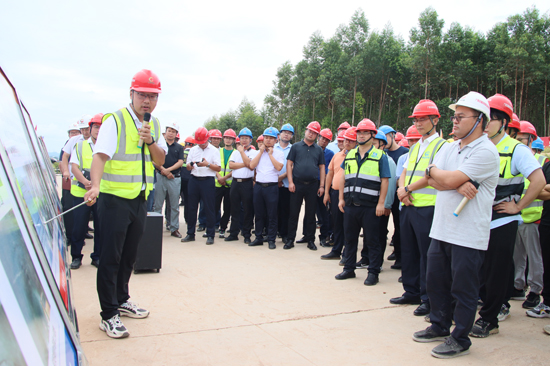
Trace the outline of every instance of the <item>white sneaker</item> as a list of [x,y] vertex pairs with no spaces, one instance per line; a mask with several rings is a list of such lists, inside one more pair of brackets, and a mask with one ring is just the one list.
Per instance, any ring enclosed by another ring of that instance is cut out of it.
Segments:
[[114,338],[124,338],[129,336],[129,333],[126,328],[121,321],[119,315],[116,315],[107,320],[101,320],[99,327],[101,331],[105,331],[109,337]]
[[503,304],[502,303],[501,309],[497,317],[499,322],[501,322],[507,319],[510,315],[510,310]]
[[120,305],[119,306],[118,310],[119,310],[121,316],[127,316],[133,318],[145,318],[149,315],[150,311],[140,308],[138,308],[137,304],[134,303],[130,301],[126,301],[126,302]]
[[550,317],[550,307],[541,302],[534,308],[526,311],[526,314],[531,317],[541,318]]
[[550,334],[550,325],[545,325],[543,328],[544,332],[547,332],[545,333]]

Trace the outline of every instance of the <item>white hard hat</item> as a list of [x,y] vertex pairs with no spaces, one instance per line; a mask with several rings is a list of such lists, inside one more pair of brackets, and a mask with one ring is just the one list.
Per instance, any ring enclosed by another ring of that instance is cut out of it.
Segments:
[[74,131],[72,130],[80,132],[80,128],[78,123],[71,123],[69,127],[67,132]]
[[168,127],[174,129],[178,132],[179,132],[179,128],[180,129],[178,124],[174,122],[172,123],[170,123],[167,125],[166,126],[167,129]]
[[474,91],[470,91],[469,93],[461,97],[457,103],[449,105],[449,108],[455,111],[457,106],[464,106],[473,109],[482,113],[486,115],[487,122],[491,120],[490,113],[490,108],[489,103],[486,97],[479,93]]
[[86,128],[90,127],[89,126],[89,123],[92,118],[92,116],[90,115],[84,115],[79,119],[77,123],[79,129]]

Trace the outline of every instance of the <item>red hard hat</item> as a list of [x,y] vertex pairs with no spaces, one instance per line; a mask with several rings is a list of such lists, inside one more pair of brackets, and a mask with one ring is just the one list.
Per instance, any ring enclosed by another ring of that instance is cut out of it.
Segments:
[[346,130],[343,129],[338,131],[337,140],[339,141],[343,141],[344,139],[344,135]]
[[195,132],[194,141],[195,139],[196,144],[205,144],[207,141],[208,143],[208,130],[204,127],[199,127]]
[[210,138],[214,137],[215,138],[222,138],[222,136],[221,132],[217,129],[213,129],[209,131],[208,134]]
[[237,135],[236,139],[236,143],[240,143],[240,139]]
[[337,130],[339,131],[343,129],[345,130],[351,127],[349,123],[346,121],[342,123],[341,123]]
[[90,128],[94,123],[101,125],[102,123],[102,119],[104,115],[103,113],[99,113],[95,115],[91,118],[91,119],[88,124]]
[[306,128],[318,134],[319,134],[321,130],[321,126],[320,126],[319,122],[315,121],[311,122],[310,122]]
[[522,133],[530,134],[536,137],[537,137],[536,129],[535,128],[530,122],[526,121],[520,121],[520,127],[519,132]]
[[369,119],[365,118],[357,125],[357,131],[372,131],[375,133],[377,133],[376,125]]
[[512,119],[510,123],[508,125],[509,128],[514,128],[520,130],[520,121],[518,116],[514,113],[512,115]]
[[180,137],[179,131],[176,136],[176,137],[179,141]]
[[510,120],[513,120],[513,107],[512,103],[509,98],[501,94],[498,94],[498,93],[488,98],[488,100],[490,108],[496,109],[506,113],[510,118]]
[[192,136],[190,136],[186,138],[184,142],[187,143],[194,144],[192,145],[196,144],[196,141],[194,140]]
[[320,133],[321,136],[329,140],[329,141],[333,141],[332,140],[333,135],[331,130],[327,128],[324,129],[320,131]]
[[343,136],[344,138],[352,141],[356,141],[357,140],[357,136],[356,132],[357,128],[355,127],[351,127],[345,131]]
[[408,148],[409,148],[408,140],[406,138],[402,139],[401,141],[399,141],[398,145],[401,146]]
[[415,107],[413,111],[413,114],[408,118],[413,118],[417,117],[428,116],[437,115],[435,116],[440,117],[440,114],[436,105],[434,102],[428,99],[424,99],[419,101],[419,102]]
[[397,132],[395,136],[395,140],[396,142],[400,142],[401,140],[405,139],[405,137],[401,132]]
[[414,125],[413,125],[407,129],[406,139],[421,139],[422,137],[422,136],[417,130],[416,126]]
[[135,91],[142,92],[161,93],[161,84],[159,79],[156,74],[149,70],[143,69],[134,75],[132,79],[131,85],[130,89]]
[[264,136],[262,135],[261,135],[257,138],[256,142],[260,142],[264,140]]
[[224,132],[223,137],[226,137],[237,138],[235,131],[231,129],[228,129]]

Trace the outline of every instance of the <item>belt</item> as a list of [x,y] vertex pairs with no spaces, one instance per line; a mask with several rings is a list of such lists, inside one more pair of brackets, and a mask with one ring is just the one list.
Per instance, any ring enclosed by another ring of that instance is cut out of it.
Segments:
[[256,184],[258,184],[263,187],[268,187],[273,186],[278,184],[278,182],[274,182],[266,183],[256,182]]
[[192,175],[192,177],[200,181],[203,181],[208,179],[212,179],[215,177],[198,177],[194,175]]
[[305,181],[303,181],[297,180],[296,183],[307,185],[312,184],[320,181],[317,180]]
[[182,176],[179,174],[176,175],[174,175],[174,178],[178,178]]
[[238,183],[243,182],[250,181],[254,178],[234,178],[233,176],[233,181],[240,182]]

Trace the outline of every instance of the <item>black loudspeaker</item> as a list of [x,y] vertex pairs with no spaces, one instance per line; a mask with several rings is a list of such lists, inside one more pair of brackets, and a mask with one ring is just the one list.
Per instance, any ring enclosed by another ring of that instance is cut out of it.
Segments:
[[145,230],[138,247],[137,257],[134,267],[134,273],[146,270],[153,270],[160,271],[162,263],[162,237],[163,233],[162,229],[163,225],[163,218],[162,214],[152,212],[148,212],[145,224]]

